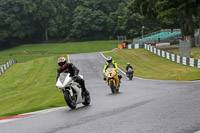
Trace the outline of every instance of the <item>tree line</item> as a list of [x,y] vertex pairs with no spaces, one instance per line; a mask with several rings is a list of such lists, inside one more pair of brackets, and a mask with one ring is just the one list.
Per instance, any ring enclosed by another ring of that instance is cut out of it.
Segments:
[[[170,0],[158,0],[159,2],[152,0],[78,0],[0,0],[0,49],[11,47],[25,43],[40,43],[46,41],[73,41],[92,40],[113,39],[117,39],[117,36],[124,35],[131,39],[141,35],[142,27],[145,25],[144,34],[164,28],[179,28],[180,19],[186,16],[181,8],[180,10],[182,14],[176,13],[167,14],[174,11],[170,8],[173,5],[166,5],[165,2],[170,2]],[[176,6],[176,1],[172,1]],[[193,13],[192,13],[194,16],[199,16]],[[190,21],[188,21],[188,25],[190,25]],[[155,6],[161,7],[159,9]],[[180,0],[176,0],[181,3]]]
[[[195,28],[200,28],[200,1],[198,0],[134,0],[130,3],[129,8],[133,13],[137,12],[142,14],[146,17],[150,19],[161,19],[176,20],[179,22],[179,26],[181,30],[182,35],[182,40],[184,40],[184,36],[186,35],[190,35],[191,41],[191,46],[195,48],[194,37]],[[199,24],[198,26],[196,25]]]

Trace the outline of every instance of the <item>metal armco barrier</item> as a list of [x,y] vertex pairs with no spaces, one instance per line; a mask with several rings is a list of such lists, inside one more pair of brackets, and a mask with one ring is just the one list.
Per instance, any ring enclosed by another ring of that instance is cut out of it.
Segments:
[[0,66],[0,75],[2,75],[5,71],[6,70],[13,64],[18,62],[16,61],[18,60],[12,59],[14,60],[11,60],[5,63],[4,64],[1,68]]

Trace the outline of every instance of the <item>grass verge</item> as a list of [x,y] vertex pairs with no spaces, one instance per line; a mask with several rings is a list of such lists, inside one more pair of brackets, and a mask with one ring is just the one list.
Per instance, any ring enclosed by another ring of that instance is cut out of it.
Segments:
[[114,60],[118,63],[118,67],[125,71],[125,69],[127,62],[130,62],[133,67],[135,72],[134,75],[138,77],[150,79],[165,80],[179,80],[179,72],[181,75],[181,81],[189,81],[196,80],[200,79],[200,69],[182,65],[168,60],[154,54],[144,49],[133,49],[129,50],[121,50],[114,52],[104,53],[104,55],[108,56],[112,56]]
[[[61,106],[65,106],[66,104],[64,100],[63,96],[59,90],[55,87],[56,80],[56,76],[57,64],[55,63],[57,60],[58,56],[53,56],[49,57],[41,58],[26,62],[13,64],[13,66],[9,68],[8,69],[8,70],[4,72],[3,76],[0,76],[0,112],[0,118],[3,118],[23,113],[55,107]],[[65,55],[61,55],[59,56],[63,56]]]

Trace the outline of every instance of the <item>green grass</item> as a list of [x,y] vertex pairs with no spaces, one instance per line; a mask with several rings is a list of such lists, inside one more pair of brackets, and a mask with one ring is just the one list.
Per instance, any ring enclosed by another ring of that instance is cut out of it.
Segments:
[[13,48],[6,50],[0,51],[0,63],[2,62],[6,62],[11,59],[17,59],[19,63],[20,62],[23,62],[39,58],[44,57],[53,56],[51,55],[66,54],[85,53],[93,52],[97,52],[111,50],[116,47],[117,47],[118,42],[114,40],[110,41],[96,41],[78,42],[59,43],[45,44],[31,44],[23,45]]
[[187,81],[196,80],[200,79],[200,69],[182,65],[158,56],[144,49],[134,49],[130,50],[120,50],[115,52],[103,53],[107,56],[112,56],[114,60],[118,63],[118,65],[121,69],[125,71],[125,69],[127,62],[130,62],[133,67],[135,71],[134,75],[138,77],[150,79],[167,80],[179,80],[178,76],[180,72],[181,76],[181,80],[183,81]]
[[0,118],[4,118],[23,113],[35,111],[49,108],[62,106],[66,106],[66,104],[62,94],[55,86],[57,73],[57,61],[58,57],[62,56],[66,56],[66,54],[79,53],[97,52],[111,50],[117,46],[117,41],[91,41],[89,42],[76,42],[68,43],[46,44],[38,44],[22,45],[8,50],[0,51],[0,62],[5,62],[11,59],[17,59],[18,63],[14,64],[5,71],[0,77]]
[[63,96],[59,90],[55,87],[56,79],[56,74],[57,66],[56,61],[59,56],[50,56],[52,57],[47,57],[33,60],[28,62],[12,64],[14,65],[4,72],[2,77],[1,75],[0,78],[0,114],[0,118],[3,118],[23,113],[28,112],[44,109],[61,106],[66,106]]
[[[191,48],[191,58],[200,59],[200,48]],[[168,52],[174,54],[179,55],[179,49],[175,49],[171,50],[167,50]]]

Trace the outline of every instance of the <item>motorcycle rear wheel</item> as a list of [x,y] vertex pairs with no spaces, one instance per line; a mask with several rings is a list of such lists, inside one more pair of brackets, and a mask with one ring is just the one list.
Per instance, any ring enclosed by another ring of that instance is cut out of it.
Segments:
[[71,96],[69,91],[66,91],[62,94],[64,94],[64,97],[67,104],[71,109],[75,109],[77,104],[76,103],[76,98],[73,94],[73,96]]

